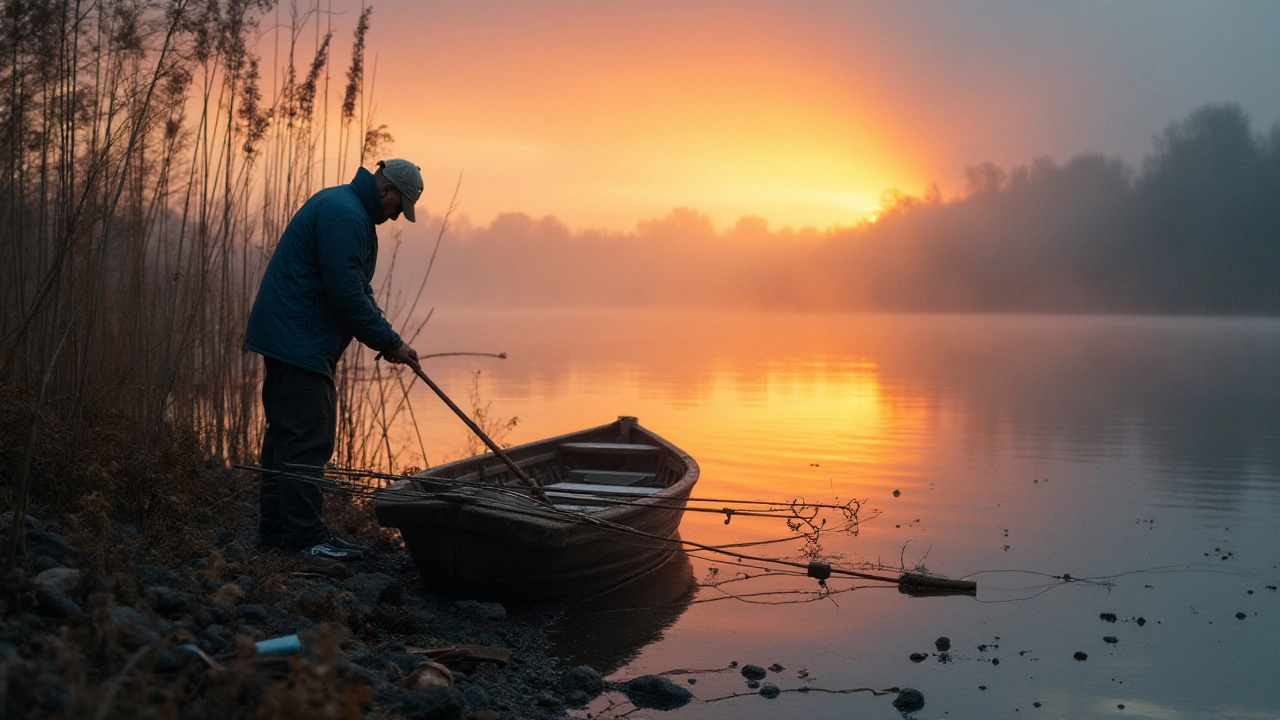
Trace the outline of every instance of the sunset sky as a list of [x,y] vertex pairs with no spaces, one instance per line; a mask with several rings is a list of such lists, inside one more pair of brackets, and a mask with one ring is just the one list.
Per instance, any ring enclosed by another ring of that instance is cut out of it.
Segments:
[[[1280,119],[1280,2],[667,2],[535,2],[378,0],[369,37],[369,73],[376,59],[377,122],[388,124],[396,140],[391,152],[424,166],[427,210],[439,213],[462,172],[461,210],[473,223],[486,223],[502,211],[555,216],[573,228],[633,229],[638,220],[666,215],[673,207],[695,207],[723,229],[745,214],[767,218],[771,227],[852,225],[873,211],[887,188],[918,196],[934,181],[948,198],[961,189],[963,166],[988,161],[1007,167],[1045,155],[1061,161],[1081,152],[1100,152],[1136,165],[1152,150],[1152,136],[1205,102],[1239,102],[1260,129]],[[340,88],[359,4],[335,0],[334,84]]]

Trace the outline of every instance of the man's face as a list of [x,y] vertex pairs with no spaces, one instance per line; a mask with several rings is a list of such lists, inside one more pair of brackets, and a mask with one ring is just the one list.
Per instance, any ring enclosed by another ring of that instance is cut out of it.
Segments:
[[383,209],[383,217],[374,223],[379,225],[389,219],[394,220],[398,219],[403,209],[403,201],[400,193],[390,181],[384,181],[381,185],[380,189],[381,201]]

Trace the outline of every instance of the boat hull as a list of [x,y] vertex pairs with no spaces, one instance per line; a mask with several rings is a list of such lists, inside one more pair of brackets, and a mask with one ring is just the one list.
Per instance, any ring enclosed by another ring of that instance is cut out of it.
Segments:
[[[518,485],[493,466],[491,455],[441,466],[392,486],[391,490],[423,488],[429,492],[407,498],[380,497],[375,505],[380,524],[398,528],[424,582],[430,587],[468,597],[514,602],[532,602],[605,590],[662,564],[680,547],[677,534],[685,503],[697,479],[698,467],[691,457],[668,442],[627,420],[514,448],[507,453],[531,475],[591,472],[569,467],[576,459],[562,447],[591,447],[593,464],[622,469],[603,471],[617,475],[648,476],[637,469],[654,469],[652,494],[630,499],[630,504],[596,507],[587,510],[551,511],[528,498],[513,495]],[[495,492],[447,490],[430,494],[431,478],[438,478],[437,489],[448,488],[448,479],[490,480]],[[631,457],[599,447],[624,438],[629,442],[616,447],[633,449],[638,443],[658,448],[650,459]]]

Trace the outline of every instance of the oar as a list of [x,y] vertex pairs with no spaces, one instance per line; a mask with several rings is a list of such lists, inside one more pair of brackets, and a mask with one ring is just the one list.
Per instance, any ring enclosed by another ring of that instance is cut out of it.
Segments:
[[439,397],[485,444],[496,456],[502,460],[511,471],[524,485],[528,487],[535,498],[547,505],[552,506],[542,489],[514,462],[507,455],[496,443],[449,398],[443,390],[430,379],[420,367],[412,365],[406,363],[424,383],[428,385]]

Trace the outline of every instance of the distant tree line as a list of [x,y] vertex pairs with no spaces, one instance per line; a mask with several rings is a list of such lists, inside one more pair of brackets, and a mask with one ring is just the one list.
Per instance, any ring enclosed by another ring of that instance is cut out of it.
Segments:
[[664,218],[640,222],[634,232],[573,231],[554,217],[536,219],[517,213],[500,216],[487,226],[460,226],[456,244],[445,247],[438,286],[451,303],[492,305],[706,307],[819,311],[844,310],[1280,314],[1280,125],[1258,137],[1239,105],[1206,105],[1158,135],[1153,153],[1137,172],[1118,160],[1089,153],[1058,164],[1046,158],[1007,171],[988,162],[967,168],[965,190],[945,201],[935,185],[921,197],[888,192],[876,221],[833,230],[770,230],[765,220],[748,216],[722,232],[703,214],[681,207]]
[[966,193],[950,203],[933,198],[892,198],[876,223],[835,233],[819,253],[817,268],[834,268],[845,291],[837,296],[844,306],[894,309],[1269,314],[1280,312],[1280,124],[1266,137],[1256,136],[1239,105],[1206,105],[1158,135],[1155,150],[1136,175],[1120,161],[1096,155],[1079,155],[1060,166],[1045,158],[1007,173],[989,163],[966,169]]

